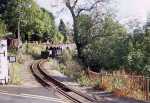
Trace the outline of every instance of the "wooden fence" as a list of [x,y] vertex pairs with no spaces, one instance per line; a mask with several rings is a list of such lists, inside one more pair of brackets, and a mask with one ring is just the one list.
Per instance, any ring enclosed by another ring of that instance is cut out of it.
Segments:
[[111,91],[120,90],[121,94],[121,96],[126,96],[141,100],[143,100],[150,101],[150,77],[139,76],[132,74],[133,75],[128,75],[124,73],[117,72],[111,73],[96,73],[92,71],[89,70],[88,73],[91,80],[95,81],[95,80],[97,81],[98,80],[100,84],[100,87],[109,90],[107,91]]

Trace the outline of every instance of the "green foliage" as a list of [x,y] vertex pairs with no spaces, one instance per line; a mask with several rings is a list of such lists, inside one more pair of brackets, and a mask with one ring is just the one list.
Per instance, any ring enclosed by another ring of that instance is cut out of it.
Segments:
[[145,31],[138,29],[138,32],[134,32],[133,37],[130,37],[128,49],[129,52],[128,57],[128,66],[132,71],[136,71],[139,74],[144,74],[148,76],[150,76],[149,74],[150,72],[150,48],[149,50],[150,44],[150,38],[149,33],[146,29]]
[[128,56],[128,63],[129,67],[133,69],[134,71],[136,68],[136,71],[140,72],[144,71],[141,69],[143,69],[145,64],[144,63],[144,56],[143,51],[140,50],[142,49],[136,49],[132,47],[133,48],[128,49],[130,50]]
[[0,38],[4,36],[6,32],[6,26],[2,20],[0,18]]
[[106,37],[109,36],[119,39],[127,36],[127,34],[126,36],[127,32],[125,28],[117,21],[112,18],[113,17],[107,16],[103,18],[105,19],[104,20],[101,25],[102,25],[102,27],[100,31],[102,32],[100,32],[102,36]]
[[27,52],[26,53],[30,55],[35,58],[35,59],[40,57],[41,55],[41,51],[44,51],[46,48],[46,46],[41,44],[42,45],[33,43],[27,43],[29,44],[25,44],[23,49],[25,49],[23,50]]
[[123,66],[125,58],[125,57],[127,54],[127,50],[124,48],[126,48],[124,44],[124,42],[120,41],[115,40],[117,39],[108,38],[106,38],[99,41],[96,41],[91,44],[88,46],[86,47],[88,48],[83,50],[84,57],[85,57],[87,58],[83,61],[87,64],[86,65],[94,68],[98,68],[97,69],[98,72],[100,68],[111,69],[118,69],[122,66]]
[[92,85],[93,81],[92,83],[91,81],[85,72],[86,71],[81,70],[83,69],[82,66],[75,61],[73,60],[69,61],[67,61],[67,64],[60,64],[59,67],[60,72],[77,81],[81,86],[84,86],[87,85],[85,86]]
[[90,43],[92,38],[91,35],[91,29],[92,23],[91,19],[89,15],[81,15],[78,19],[78,27],[80,28],[79,31],[77,39],[78,45],[79,43],[81,47],[82,47],[88,44],[89,41]]
[[[92,82],[86,74],[86,73],[82,71],[77,79],[78,83],[82,86],[88,86],[92,84]],[[96,80],[96,82],[97,82],[97,81]]]
[[17,31],[18,22],[20,21],[22,25],[21,26],[21,27],[25,27],[29,21],[26,20],[29,19],[29,15],[27,15],[27,13],[30,9],[30,5],[32,5],[31,3],[33,2],[29,0],[9,0],[8,3],[5,13],[4,17],[5,19],[6,25],[7,23],[8,30],[14,33]]
[[2,17],[3,16],[5,11],[7,7],[8,1],[10,0],[0,0],[0,16]]
[[50,16],[48,12],[49,11],[43,10],[38,9],[40,10],[35,12],[38,14],[33,16],[36,16],[34,18],[35,20],[33,24],[34,28],[33,30],[37,33],[39,33],[41,37],[43,36],[41,34],[47,33],[49,35],[47,36],[55,35],[55,30],[56,32],[55,28],[54,19],[53,21],[53,16]]
[[68,41],[67,40],[67,31],[66,26],[63,20],[61,18],[60,22],[59,27],[60,34],[61,32],[64,36],[64,42]]
[[[40,8],[36,3],[34,0],[1,0],[0,9],[0,16],[5,23],[8,31],[13,33],[16,36],[18,30],[18,26],[20,28],[21,38],[23,40],[28,40],[30,39],[32,34],[36,34],[40,39],[38,39],[45,42],[47,41],[51,41],[56,44],[57,43],[62,43],[64,39],[63,35],[59,33],[55,26],[55,22],[53,14],[43,8]],[[0,33],[2,34],[5,30],[3,25],[0,19]]]
[[[6,7],[7,7],[4,14],[5,14],[3,18],[5,18],[5,23],[6,21],[8,31],[14,33],[14,34],[17,32],[18,28],[19,21],[20,23],[19,27],[20,25],[22,39],[26,39],[31,37],[29,36],[34,33],[36,33],[41,39],[42,37],[44,41],[45,39],[45,33],[47,37],[47,38],[56,37],[52,35],[54,35],[58,36],[59,39],[60,37],[60,36],[57,32],[56,28],[55,27],[54,17],[53,17],[52,13],[51,13],[44,9],[39,7],[34,0],[9,0]],[[25,34],[26,36],[28,38],[25,38]]]
[[[110,17],[105,17],[104,21],[99,25],[101,25],[101,29],[100,30],[92,30],[98,28],[91,28],[92,23],[92,21],[90,25],[89,21],[91,21],[90,17],[86,16],[81,18],[80,21],[79,26],[81,30],[80,31],[80,37],[81,45],[86,45],[81,50],[82,55],[84,63],[88,66],[95,68],[99,71],[100,68],[110,69],[111,68],[117,68],[121,67],[124,63],[125,56],[127,55],[127,45],[125,36],[126,32],[126,30],[116,21],[115,21]],[[96,32],[98,31],[98,33]]]
[[59,32],[55,32],[55,34],[53,34],[51,40],[53,44],[58,44],[63,43],[64,39],[64,36]]
[[[143,30],[138,27],[136,27],[136,28],[132,34],[127,34],[125,28],[111,17],[109,16],[105,16],[99,24],[97,24],[97,28],[95,24],[91,24],[93,23],[91,18],[87,15],[81,15],[79,19],[79,37],[78,41],[82,48],[80,50],[82,57],[82,59],[86,66],[88,66],[92,68],[95,68],[95,71],[100,71],[101,68],[108,70],[113,70],[122,68],[126,68],[131,71],[137,72],[139,74],[144,74],[149,76],[150,70],[150,33],[148,28],[147,26],[145,30]],[[92,26],[95,25],[95,27]]]

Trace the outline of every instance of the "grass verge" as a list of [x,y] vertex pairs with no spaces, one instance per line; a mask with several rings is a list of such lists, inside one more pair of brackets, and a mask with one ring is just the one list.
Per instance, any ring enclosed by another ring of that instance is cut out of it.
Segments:
[[22,80],[21,77],[21,71],[22,65],[18,63],[14,63],[12,64],[11,65],[11,70],[10,68],[11,72],[10,70],[10,75],[11,81],[10,79],[10,84],[16,85],[20,85]]

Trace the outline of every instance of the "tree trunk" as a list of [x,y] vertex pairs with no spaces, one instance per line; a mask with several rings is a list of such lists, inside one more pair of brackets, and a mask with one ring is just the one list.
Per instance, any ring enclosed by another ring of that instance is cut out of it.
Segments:
[[81,46],[79,42],[78,41],[78,32],[79,34],[78,29],[78,23],[77,18],[74,18],[73,20],[74,24],[73,22],[74,32],[74,40],[77,47],[78,55],[79,58],[81,58]]
[[[66,5],[70,12],[72,16],[73,20],[73,26],[74,36],[74,40],[77,47],[78,55],[79,58],[81,58],[81,46],[79,42],[78,41],[78,35],[79,31],[78,26],[78,19],[79,15],[76,15],[74,11],[74,7],[71,7],[70,2],[71,1],[67,1],[66,4]],[[77,2],[77,1],[76,0],[76,2]]]

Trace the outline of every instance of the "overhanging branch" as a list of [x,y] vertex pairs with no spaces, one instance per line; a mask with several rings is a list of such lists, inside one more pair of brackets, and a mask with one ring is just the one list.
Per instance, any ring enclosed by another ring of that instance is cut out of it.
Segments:
[[78,0],[75,0],[73,5],[72,8],[75,8],[76,4],[77,4]]
[[[70,0],[66,0],[66,5],[67,7],[70,11],[72,15],[72,16],[74,20],[76,16],[75,17],[74,9],[71,5]],[[79,0],[76,0],[76,4],[77,2]]]
[[99,3],[104,1],[102,0],[97,0],[96,2],[92,4],[89,8],[79,8],[77,12],[77,17],[82,13],[80,12],[86,11],[90,11],[95,8],[95,6]]

